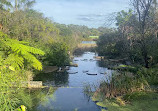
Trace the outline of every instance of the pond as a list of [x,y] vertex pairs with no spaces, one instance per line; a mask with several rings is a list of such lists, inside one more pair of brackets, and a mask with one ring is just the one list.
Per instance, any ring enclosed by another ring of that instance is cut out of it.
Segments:
[[[101,80],[102,82],[103,80],[108,81],[110,77],[111,79],[112,71],[107,69],[107,68],[102,67],[100,61],[95,59],[94,56],[96,56],[96,54],[92,52],[85,52],[82,56],[78,56],[74,57],[73,62],[74,63],[78,64],[78,67],[70,67],[70,68],[67,72],[63,73],[56,73],[42,74],[38,75],[35,79],[38,80],[42,80],[44,84],[44,85],[57,87],[56,91],[52,95],[51,97],[49,94],[48,98],[46,95],[47,101],[43,101],[38,104],[36,108],[37,111],[84,111],[100,111],[100,109],[89,97],[84,94],[83,90],[85,85],[93,85],[98,86]],[[92,74],[93,75],[88,75],[88,74]],[[53,100],[52,98],[53,96]]]
[[82,44],[96,44],[96,41],[82,41]]

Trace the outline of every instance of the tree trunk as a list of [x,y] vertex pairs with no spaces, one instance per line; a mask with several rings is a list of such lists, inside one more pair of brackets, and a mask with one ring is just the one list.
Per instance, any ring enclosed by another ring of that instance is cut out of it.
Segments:
[[144,58],[145,66],[147,68],[149,68],[149,64],[147,52],[145,50],[144,54]]
[[15,0],[15,11],[19,10],[18,9],[18,2],[19,1]]

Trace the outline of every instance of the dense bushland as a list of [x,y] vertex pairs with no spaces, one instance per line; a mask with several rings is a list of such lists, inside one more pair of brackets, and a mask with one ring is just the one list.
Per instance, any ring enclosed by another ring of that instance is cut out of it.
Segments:
[[[157,102],[157,99],[153,99],[156,95],[158,83],[158,73],[157,69],[158,61],[158,32],[158,17],[157,0],[132,0],[132,4],[133,8],[128,11],[124,11],[118,12],[115,18],[116,22],[117,28],[113,29],[108,29],[104,34],[100,36],[97,42],[98,47],[97,48],[99,55],[104,56],[108,59],[112,59],[114,61],[124,60],[128,64],[119,66],[112,69],[116,69],[120,70],[113,74],[110,83],[105,81],[100,84],[100,86],[94,94],[92,99],[95,101],[101,101],[96,104],[103,107],[109,107],[109,110],[130,110],[143,110],[143,103],[147,110],[156,110],[157,104],[153,104],[151,108],[145,101],[149,101],[151,100]],[[142,102],[142,106],[138,106],[138,101]],[[134,104],[132,107],[129,103]],[[145,100],[141,97],[146,97]]]
[[[156,3],[152,0],[149,3],[146,1],[141,4],[142,1],[134,1],[133,4],[134,6],[133,11],[131,8],[128,12],[122,11],[117,13],[116,20],[116,22],[117,28],[109,30],[108,30],[102,35],[100,37],[97,43],[98,45],[98,49],[99,55],[106,56],[109,58],[128,58],[129,61],[134,64],[138,64],[148,68],[153,66],[158,63],[157,54],[158,49],[157,34],[158,14],[157,7]],[[147,2],[147,7],[145,4],[145,2]],[[146,8],[142,8],[142,7],[146,7]]]

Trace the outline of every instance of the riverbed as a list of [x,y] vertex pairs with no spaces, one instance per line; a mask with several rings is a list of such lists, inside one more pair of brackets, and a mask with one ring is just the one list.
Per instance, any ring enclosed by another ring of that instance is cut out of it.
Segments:
[[38,111],[100,111],[100,107],[99,107],[85,94],[83,88],[87,85],[93,86],[97,87],[101,81],[105,81],[109,82],[109,78],[111,78],[112,72],[112,71],[102,66],[100,60],[96,60],[94,57],[98,55],[93,52],[86,52],[79,56],[75,56],[72,62],[79,65],[77,66],[79,67],[70,67],[70,69],[63,73],[52,73],[39,75],[39,79],[38,77],[35,79],[40,80],[42,80],[44,85],[56,87],[57,88],[55,92],[54,92],[51,97],[49,94],[48,98],[46,95],[47,101],[43,101],[39,103],[38,104],[35,109]]

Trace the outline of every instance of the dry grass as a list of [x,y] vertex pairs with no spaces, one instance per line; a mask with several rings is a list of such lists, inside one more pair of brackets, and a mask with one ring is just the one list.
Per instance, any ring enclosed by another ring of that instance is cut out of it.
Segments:
[[96,47],[98,45],[94,44],[80,44],[79,43],[78,48],[87,48]]

